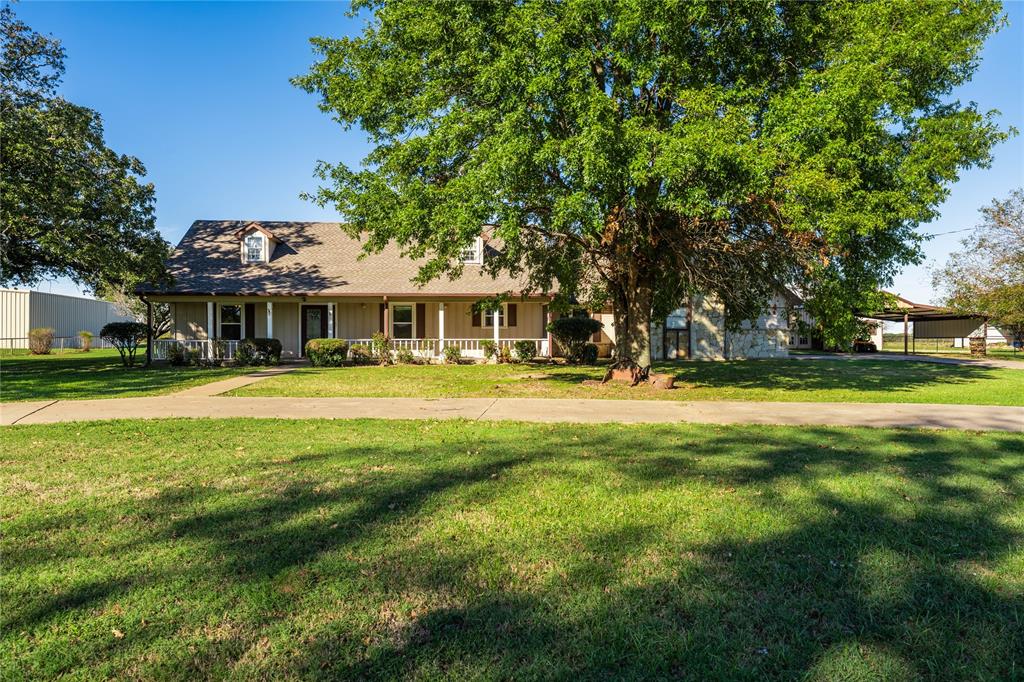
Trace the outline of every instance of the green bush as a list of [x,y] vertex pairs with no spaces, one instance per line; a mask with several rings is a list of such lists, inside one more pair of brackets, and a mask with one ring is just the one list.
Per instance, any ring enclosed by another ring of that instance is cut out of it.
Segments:
[[183,344],[175,343],[170,345],[167,354],[167,359],[170,365],[175,366],[188,366],[191,362],[190,354]]
[[536,346],[534,342],[529,340],[520,340],[515,342],[514,347],[514,354],[516,359],[521,362],[528,362],[533,360],[536,355]]
[[[547,325],[546,330],[552,334],[565,351],[567,360],[571,363],[586,362],[584,354],[589,352],[586,347],[591,336],[602,329],[603,325],[600,321],[587,317],[577,317],[571,316],[557,319]],[[596,345],[593,350],[596,354]]]
[[268,366],[280,364],[280,358],[282,351],[282,344],[278,339],[268,338],[246,338],[239,343],[234,356],[236,364],[242,366]]
[[369,347],[365,344],[353,344],[348,351],[351,359],[354,364],[365,364],[370,361],[371,351]]
[[461,352],[458,346],[449,345],[445,347],[443,351],[444,361],[447,364],[459,364],[461,357]]
[[105,325],[100,332],[101,337],[110,342],[119,352],[123,365],[127,367],[134,365],[136,353],[143,340],[145,340],[148,332],[148,326],[140,322],[113,322]]
[[313,366],[324,367],[335,367],[344,365],[347,361],[349,350],[349,345],[346,339],[326,338],[310,339],[305,346],[305,354]]
[[586,343],[583,348],[580,360],[584,364],[589,365],[593,365],[597,363],[599,352],[597,345],[593,343]]
[[81,352],[88,352],[91,350],[91,346],[94,336],[92,332],[86,330],[82,330],[77,333],[80,340]]
[[38,355],[50,354],[54,337],[54,329],[50,328],[36,328],[29,331],[28,340],[29,338],[29,349],[31,354]]
[[399,364],[415,364],[416,359],[413,353],[410,349],[404,348],[396,351],[396,359]]
[[381,365],[386,365],[391,364],[392,360],[391,352],[392,348],[391,340],[382,332],[376,332],[372,335],[371,342],[371,353],[373,358]]
[[491,339],[488,339],[481,341],[481,347],[485,359],[490,359],[496,357],[498,350],[497,344]]
[[509,364],[512,360],[512,356],[511,349],[507,346],[503,346],[499,348],[497,358],[499,363]]

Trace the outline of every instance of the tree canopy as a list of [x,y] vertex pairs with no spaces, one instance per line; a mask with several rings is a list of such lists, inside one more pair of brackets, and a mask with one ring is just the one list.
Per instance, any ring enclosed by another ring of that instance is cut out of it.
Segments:
[[371,251],[395,240],[411,255],[429,257],[419,275],[424,280],[461,271],[460,252],[491,222],[504,247],[484,267],[525,273],[534,289],[547,289],[557,280],[561,298],[613,306],[619,364],[648,366],[650,320],[677,306],[688,293],[711,294],[726,304],[730,321],[753,317],[779,287],[796,286],[808,297],[808,308],[830,323],[845,319],[904,264],[920,260],[918,225],[932,218],[962,168],[989,162],[989,149],[1004,136],[990,114],[948,96],[972,75],[983,40],[1002,22],[996,2],[661,3],[638,0],[587,0],[472,3],[364,0],[353,5],[369,19],[360,36],[312,39],[320,60],[294,83],[320,96],[320,106],[345,126],[360,125],[375,146],[359,169],[321,162],[318,202],[337,206]]
[[961,241],[961,249],[951,255],[945,265],[933,273],[933,283],[943,294],[943,304],[966,314],[982,314],[989,317],[989,321],[1006,334],[1019,341],[1024,341],[1024,189],[1017,188],[1004,200],[996,199],[988,206],[981,209],[982,219],[976,229]]
[[17,18],[9,4],[0,9],[0,39],[2,45],[0,117],[0,283],[31,285],[44,278],[66,276],[93,290],[112,287],[127,291],[139,280],[161,281],[168,247],[156,229],[153,216],[154,186],[140,181],[146,170],[135,157],[117,154],[105,145],[100,114],[67,101],[56,93],[64,71],[65,51],[57,40],[35,32]]

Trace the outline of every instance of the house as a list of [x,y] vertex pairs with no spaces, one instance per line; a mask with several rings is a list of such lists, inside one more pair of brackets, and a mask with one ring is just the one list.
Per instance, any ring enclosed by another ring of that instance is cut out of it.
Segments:
[[87,331],[98,337],[103,326],[110,322],[129,321],[133,319],[120,313],[112,303],[90,298],[34,291],[10,289],[0,289],[0,349],[27,348],[29,330],[37,328],[50,328],[54,330],[55,343],[56,347],[78,347],[80,342],[78,335],[79,331]]
[[[421,285],[413,282],[423,261],[403,257],[399,247],[391,243],[380,253],[365,255],[360,242],[347,235],[338,223],[296,222],[195,221],[170,257],[169,268],[174,283],[166,287],[143,287],[137,292],[149,301],[169,303],[173,322],[171,337],[154,343],[154,358],[165,357],[169,344],[177,343],[196,348],[207,357],[217,339],[229,358],[240,338],[269,337],[280,339],[285,357],[300,357],[309,338],[345,338],[354,343],[368,343],[375,332],[385,331],[396,349],[408,349],[423,357],[435,357],[447,346],[457,346],[465,357],[483,357],[483,341],[490,339],[505,348],[523,340],[532,342],[538,355],[548,356],[558,351],[544,328],[554,316],[549,292],[527,292],[524,279],[502,274],[494,278],[483,272],[483,263],[496,246],[481,239],[463,252],[464,272],[456,279],[436,279]],[[784,308],[774,304],[768,312],[738,333],[726,333],[723,308],[709,299],[697,297],[652,327],[653,356],[657,359],[785,356],[788,334]],[[609,349],[615,338],[610,312],[594,313],[607,324],[596,340]],[[474,302],[498,295],[507,297],[500,310],[493,312],[474,311]]]

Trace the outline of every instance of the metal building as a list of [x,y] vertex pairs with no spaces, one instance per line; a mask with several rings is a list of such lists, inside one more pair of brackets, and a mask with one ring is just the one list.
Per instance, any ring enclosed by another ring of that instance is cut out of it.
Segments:
[[97,336],[105,323],[119,321],[131,321],[133,317],[120,315],[112,303],[95,299],[42,292],[7,289],[0,289],[0,349],[28,348],[28,330],[41,327],[54,328],[55,339],[64,339],[64,346],[77,347],[79,331],[88,331]]

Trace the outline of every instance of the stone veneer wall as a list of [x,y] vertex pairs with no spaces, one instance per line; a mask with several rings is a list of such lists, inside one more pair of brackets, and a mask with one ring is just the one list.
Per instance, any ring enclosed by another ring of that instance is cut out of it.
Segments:
[[[771,301],[771,308],[756,320],[744,322],[740,331],[727,332],[725,326],[725,310],[722,304],[710,297],[693,296],[692,303],[691,341],[692,360],[712,360],[787,357],[789,331],[785,313],[785,301],[778,297]],[[652,359],[663,360],[662,322],[651,324]]]

